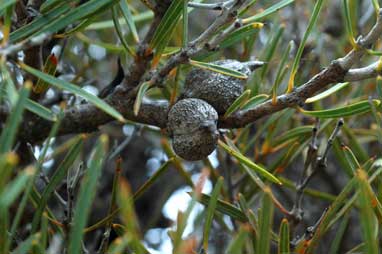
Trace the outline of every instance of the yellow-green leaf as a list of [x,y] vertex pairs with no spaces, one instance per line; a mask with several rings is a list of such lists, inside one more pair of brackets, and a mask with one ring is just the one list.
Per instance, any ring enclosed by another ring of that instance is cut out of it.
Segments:
[[248,23],[261,20],[262,19],[272,14],[285,7],[294,2],[294,0],[283,0],[271,6],[260,13],[250,17],[243,19],[243,23]]
[[208,251],[208,245],[209,235],[212,224],[213,218],[217,204],[218,198],[223,182],[223,178],[221,177],[220,176],[211,194],[210,199],[208,205],[206,218],[204,227],[203,236],[203,247],[206,252]]
[[236,30],[230,34],[219,44],[219,48],[225,48],[235,44],[250,36],[252,36],[260,30],[264,25],[263,23],[258,22],[255,22],[248,24]]
[[[351,116],[358,114],[366,113],[371,111],[371,107],[368,101],[364,100],[359,102],[342,107],[337,108],[333,109],[323,110],[313,111],[301,110],[302,113],[308,115],[320,118],[335,118]],[[377,109],[380,106],[381,102],[380,100],[373,99],[373,103]]]
[[145,82],[140,85],[136,99],[134,103],[133,112],[134,110],[134,115],[137,116],[139,112],[141,104],[143,100],[144,96],[146,92],[149,88],[151,85],[151,83],[149,82]]
[[250,96],[251,92],[251,90],[247,89],[249,90],[244,91],[229,107],[226,112],[225,111],[224,117],[228,117],[229,116],[233,113],[238,110],[248,101],[248,97]]
[[264,168],[258,165],[250,160],[242,154],[230,147],[220,140],[219,139],[218,144],[221,148],[222,148],[228,153],[234,157],[241,163],[247,166],[260,174],[269,180],[275,183],[282,185],[281,181],[278,180],[274,175],[269,172]]
[[260,208],[258,212],[259,213],[258,217],[259,231],[257,235],[256,236],[256,248],[257,252],[255,253],[269,254],[270,252],[271,230],[272,230],[273,218],[274,208],[271,195],[271,191],[269,187],[268,188],[267,186],[268,190],[264,192],[264,193],[261,210]]
[[214,64],[203,62],[192,60],[190,60],[189,63],[193,66],[200,68],[209,70],[215,72],[230,76],[235,77],[241,79],[246,79],[249,77],[246,75],[238,71],[227,68]]
[[267,100],[270,97],[266,94],[261,94],[257,95],[248,100],[240,109],[247,110],[251,109],[255,107],[261,103]]
[[289,254],[290,252],[290,237],[289,224],[288,220],[284,218],[281,223],[280,227],[279,236],[278,250],[278,254]]
[[[55,75],[58,62],[58,61],[54,54],[52,54],[48,56],[45,63],[43,72],[53,76]],[[43,80],[39,79],[38,80],[36,84],[33,88],[33,91],[38,94],[44,93],[48,88],[49,87],[49,83]]]
[[57,120],[57,116],[49,109],[36,102],[32,100],[28,99],[26,102],[25,106],[27,110],[47,120],[55,122]]
[[348,85],[349,83],[350,82],[347,82],[343,83],[339,83],[332,87],[328,89],[321,93],[309,98],[304,102],[306,103],[310,103],[321,100],[342,89]]
[[47,74],[33,68],[25,64],[21,63],[20,62],[20,66],[26,71],[47,82],[53,86],[57,87],[57,88],[71,92],[77,95],[81,96],[93,104],[97,107],[118,120],[122,122],[126,121],[122,115],[116,110],[109,105],[101,99],[94,95],[87,92],[81,88],[75,85],[63,80],[59,79]]
[[162,51],[166,47],[169,40],[175,28],[182,13],[183,9],[183,1],[179,0],[174,0],[171,4],[167,10],[156,30],[150,43],[150,47],[155,50],[155,55],[157,56],[161,55]]
[[[229,203],[225,201],[218,199],[216,207],[216,210],[231,217],[232,218],[238,220],[242,222],[246,222],[248,220],[246,216],[240,209]],[[199,197],[197,201],[204,205],[204,206],[208,206],[211,196],[206,194],[201,194],[200,199]],[[188,194],[193,195],[193,192]]]

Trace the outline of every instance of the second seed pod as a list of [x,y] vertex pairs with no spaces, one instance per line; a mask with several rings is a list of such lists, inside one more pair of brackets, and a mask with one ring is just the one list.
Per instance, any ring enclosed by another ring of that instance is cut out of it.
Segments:
[[[215,108],[219,115],[224,114],[231,104],[243,93],[244,89],[245,81],[237,78],[208,70],[197,68],[195,68],[189,72],[186,78],[184,89],[182,96],[184,98],[196,98],[201,99],[207,102]],[[212,63],[223,67],[241,72],[246,75],[250,75],[252,71],[261,66],[265,63],[259,61],[241,62],[234,60],[220,60]]]

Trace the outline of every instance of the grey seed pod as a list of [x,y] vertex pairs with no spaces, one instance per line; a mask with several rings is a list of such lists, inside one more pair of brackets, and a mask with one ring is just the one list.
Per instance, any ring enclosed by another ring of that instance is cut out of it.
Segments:
[[173,138],[172,145],[176,154],[184,159],[191,161],[199,160],[204,158],[211,154],[216,147],[218,138],[217,125],[218,115],[214,108],[206,102],[199,99],[190,98],[178,101],[170,110],[168,116],[168,129]]
[[[243,93],[244,89],[245,81],[237,78],[206,70],[198,68],[195,68],[190,71],[186,78],[183,95],[182,98],[198,98],[204,100],[213,106],[219,114],[224,114],[231,104]],[[247,75],[250,75],[252,71],[264,64],[265,63],[259,61],[241,62],[234,60],[221,60],[212,63],[218,65],[241,72]]]

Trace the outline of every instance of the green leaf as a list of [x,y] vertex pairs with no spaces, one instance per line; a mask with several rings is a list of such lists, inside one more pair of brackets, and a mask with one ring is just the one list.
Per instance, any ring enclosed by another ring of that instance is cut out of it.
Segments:
[[269,95],[265,94],[261,94],[257,95],[248,100],[241,108],[243,110],[249,110],[254,108],[261,103],[266,101],[269,97]]
[[91,0],[82,4],[75,8],[73,8],[64,15],[63,15],[49,23],[39,31],[38,30],[37,34],[46,33],[54,33],[77,21],[81,20],[87,17],[92,14],[97,12],[100,10],[107,10],[109,5],[115,4],[115,0]]
[[[357,176],[354,176],[342,189],[342,191],[338,194],[336,198],[331,204],[322,221],[321,222],[319,227],[310,242],[309,249],[308,247],[307,253],[314,253],[313,249],[317,246],[319,241],[326,232],[335,224],[338,219],[342,217],[341,213],[346,213],[351,206],[352,206],[360,192],[355,193],[351,199],[349,196],[353,190],[357,187]],[[369,179],[370,183],[378,177],[382,172],[382,167],[377,169]]]
[[16,30],[10,34],[10,43],[14,43],[29,36],[38,31],[39,31],[45,26],[51,23],[70,10],[70,6],[67,2],[62,6],[58,6],[49,12],[38,17],[28,24]]
[[0,10],[4,10],[5,9],[13,4],[15,4],[17,0],[2,0],[2,2],[0,4]]
[[81,96],[87,100],[92,103],[97,107],[118,120],[122,122],[126,121],[121,114],[105,102],[96,96],[89,93],[77,86],[66,81],[59,79],[37,70],[27,65],[20,63],[20,65],[23,69],[41,79],[60,89],[68,91],[80,96]]
[[224,143],[220,140],[219,139],[218,144],[221,148],[222,148],[228,153],[234,157],[241,163],[247,166],[263,176],[270,181],[281,185],[282,183],[273,175],[264,168],[256,164],[250,160],[242,154]]
[[189,0],[183,0],[183,11],[182,16],[183,22],[183,30],[182,43],[182,47],[185,48],[187,47],[188,41],[188,35],[189,31],[188,28],[189,24],[188,19],[189,19],[188,14],[188,4]]
[[49,109],[36,102],[29,99],[28,99],[25,106],[27,110],[49,121],[55,122],[56,120],[57,122],[57,116]]
[[346,83],[339,83],[332,87],[319,94],[318,94],[313,97],[308,98],[305,102],[306,103],[310,103],[321,100],[331,95],[344,88],[348,86],[349,82],[344,82]]
[[262,206],[258,213],[259,232],[256,236],[256,253],[259,253],[266,254],[270,253],[270,248],[271,232],[273,219],[273,215],[274,209],[271,195],[271,191],[269,187],[266,187],[269,189],[264,194],[262,202]]
[[247,237],[248,238],[252,236],[250,234],[244,226],[242,226],[230,242],[226,252],[228,254],[240,254],[245,253],[243,249],[245,245]]
[[291,74],[288,83],[288,88],[287,92],[291,92],[294,86],[294,82],[295,76],[299,67],[302,54],[305,47],[306,42],[310,34],[315,26],[319,14],[324,0],[316,0],[314,8],[308,24],[307,28],[301,41],[295,57],[291,71]]
[[[104,21],[96,22],[87,27],[86,30],[101,30],[110,28],[114,28],[114,24],[112,20],[108,20]],[[138,14],[134,15],[133,14],[132,20],[136,23],[147,21],[152,19],[154,16],[153,12],[149,10],[150,11],[144,11]],[[126,25],[126,21],[124,18],[120,18],[118,22],[122,25]]]
[[182,13],[184,4],[182,0],[174,0],[171,4],[164,15],[156,30],[150,43],[150,47],[155,51],[155,56],[160,56],[163,50],[167,45]]
[[1,209],[8,209],[10,205],[11,205],[15,202],[26,186],[28,181],[33,177],[35,170],[33,167],[28,167],[20,173],[19,174],[16,178],[5,186],[4,190],[0,194],[0,205]]
[[41,194],[41,198],[37,209],[34,215],[32,223],[32,227],[31,231],[35,233],[38,229],[38,226],[44,210],[45,210],[48,201],[51,196],[57,187],[67,175],[69,169],[70,169],[77,158],[82,148],[83,141],[83,137],[79,136],[76,141],[72,146],[68,153],[62,161],[51,178],[49,183],[44,189],[43,193]]
[[[120,217],[126,230],[122,237],[122,241],[118,241],[118,242],[111,245],[109,251],[107,253],[122,253],[124,248],[128,245],[132,252],[138,254],[149,253],[140,241],[140,233],[138,220],[135,212],[134,205],[134,200],[128,182],[123,179],[118,183],[117,198],[117,202],[120,209]],[[122,250],[119,252],[115,252],[118,248]],[[114,248],[114,252],[112,251],[110,251]]]
[[121,26],[119,22],[118,8],[115,6],[113,7],[112,8],[112,16],[114,24],[115,29],[119,38],[119,39],[126,50],[130,55],[134,57],[135,56],[135,52],[134,51],[128,44],[123,34]]
[[[75,35],[77,38],[83,42],[88,45],[96,45],[105,49],[109,52],[118,54],[122,53],[126,51],[126,47],[125,46],[121,46],[110,43],[106,43],[101,41],[97,41],[93,39],[88,37],[82,33],[80,32],[76,32]],[[134,52],[133,51],[129,52],[130,54]]]
[[136,43],[140,42],[139,41],[139,38],[137,30],[134,22],[132,12],[131,14],[130,8],[126,0],[121,0],[119,4],[120,9],[127,24],[131,32]]
[[245,24],[253,22],[258,21],[276,12],[294,2],[294,0],[283,0],[271,6],[260,13],[250,17],[243,19],[243,23]]
[[137,116],[139,112],[140,108],[141,105],[146,92],[149,88],[150,88],[151,84],[150,82],[145,82],[140,85],[136,99],[134,103],[133,112],[134,110],[134,115]]
[[251,91],[251,90],[247,89],[249,90],[244,91],[229,107],[225,113],[223,117],[225,117],[225,118],[229,116],[233,113],[240,109],[248,100],[249,95],[250,97]]
[[[316,189],[305,188],[304,190],[304,194],[312,197],[317,198],[328,201],[334,201],[336,197],[336,196],[333,195],[328,193],[315,190]],[[296,190],[296,184],[288,179],[283,177],[279,177],[280,181],[282,182],[284,187],[289,188],[293,190]]]
[[133,196],[134,200],[138,199],[150,186],[152,186],[163,173],[165,173],[168,168],[169,164],[173,162],[174,158],[171,158],[165,162],[144,184],[135,192]]
[[289,254],[290,252],[290,235],[289,224],[288,220],[284,218],[281,223],[279,233],[278,253],[279,254]]
[[[14,83],[5,65],[4,64],[0,64],[2,79],[2,80],[5,84],[5,88],[7,93],[7,98],[11,105],[15,106],[19,97],[19,95]],[[26,109],[31,112],[47,120],[52,121],[56,121],[57,119],[56,115],[50,110],[47,108],[36,102],[29,99],[27,99],[25,106]]]
[[[382,143],[382,116],[378,111],[376,107],[373,103],[371,98],[370,96],[368,100],[371,107],[372,114],[375,120],[377,126],[376,129],[377,136],[380,143]],[[361,150],[364,152],[364,151],[362,148]]]
[[61,6],[65,4],[65,2],[68,3],[72,4],[72,6],[74,6],[80,1],[78,0],[68,0],[64,2],[60,0],[46,0],[40,7],[40,11],[43,15],[44,14],[48,12],[59,5]]
[[[342,107],[337,108],[333,109],[324,110],[312,111],[301,110],[302,113],[307,115],[316,117],[321,118],[335,118],[351,116],[358,114],[361,114],[366,113],[371,111],[371,107],[368,101],[364,100],[359,102]],[[378,108],[380,106],[381,102],[380,100],[373,100],[373,104]]]
[[345,232],[349,222],[349,217],[347,213],[345,216],[338,227],[338,229],[335,235],[335,237],[331,244],[329,252],[329,254],[335,254],[339,253],[340,248]]
[[246,38],[252,36],[258,32],[258,29],[261,29],[264,25],[263,23],[255,22],[254,22],[241,27],[230,34],[219,43],[219,47],[220,49],[230,47],[228,46],[234,45]]
[[203,69],[209,70],[215,72],[225,75],[235,77],[241,79],[246,79],[249,77],[248,76],[238,71],[227,68],[214,64],[203,62],[201,62],[193,60],[189,60],[190,65]]
[[[54,76],[56,72],[56,69],[58,64],[58,60],[53,53],[47,57],[47,58],[44,65],[44,69],[43,72],[48,74],[52,76]],[[46,91],[49,87],[49,83],[40,79],[39,78],[36,84],[33,88],[33,91],[38,94],[42,94],[46,92]]]
[[378,1],[379,0],[372,0],[372,3],[375,10],[377,17],[379,12],[380,7]]
[[[36,164],[36,169],[33,178],[27,184],[25,188],[24,194],[22,198],[18,204],[18,209],[17,207],[16,215],[14,216],[10,232],[11,239],[14,238],[25,208],[27,204],[28,200],[31,200],[35,207],[37,207],[41,198],[39,194],[35,188],[34,190],[34,179],[41,169],[49,147],[53,137],[56,136],[63,114],[59,114],[59,119],[53,125],[46,140],[45,144],[40,154]],[[45,210],[50,218],[55,218],[54,214],[50,211],[48,207],[45,207]],[[52,226],[55,231],[63,233],[63,229],[54,224]]]
[[376,89],[378,96],[379,99],[382,100],[382,76],[380,76],[378,75],[376,79]]
[[16,153],[12,152],[10,152],[6,153],[0,154],[0,193],[2,192],[6,184],[9,180],[9,179],[12,175],[14,168],[17,164],[19,159]]
[[12,254],[22,254],[31,253],[28,251],[30,251],[35,243],[38,242],[41,236],[39,232],[28,237],[26,240],[19,244],[17,248],[13,251],[12,250]]
[[283,54],[279,65],[274,83],[272,87],[272,102],[275,104],[277,101],[277,91],[279,86],[283,79],[286,74],[289,67],[286,63],[288,59],[293,43],[293,41],[289,41],[288,45]]
[[[106,222],[106,227],[105,231],[111,230],[113,226],[113,221],[117,211],[119,212],[120,210],[118,207],[117,201],[118,197],[117,195],[119,191],[119,183],[121,182],[122,170],[122,158],[120,157],[116,160],[115,165],[115,167],[113,180],[111,194],[111,198],[107,216],[105,216],[109,218]],[[107,240],[102,243],[104,244],[101,244],[102,248],[100,248],[98,252],[102,253],[106,253],[109,245],[109,239],[105,239]],[[113,156],[109,156],[110,159]]]
[[[216,206],[216,210],[234,219],[238,220],[242,222],[246,222],[248,220],[246,216],[240,209],[229,203],[225,201],[218,199]],[[209,204],[211,197],[210,195],[205,194],[201,194],[200,199],[199,197],[197,201],[207,207]],[[188,193],[191,195],[195,194],[192,192],[193,193]]]
[[376,56],[382,56],[382,51],[376,51],[371,49],[367,49],[366,52],[371,55]]
[[312,125],[308,125],[306,126],[300,126],[289,130],[284,133],[280,136],[276,138],[272,141],[272,145],[275,146],[282,144],[290,140],[303,136],[312,132],[314,126]]
[[2,130],[0,138],[0,154],[7,152],[11,150],[14,143],[19,125],[22,120],[22,116],[32,85],[28,80],[24,85],[20,92],[19,97],[16,104],[13,108],[11,113],[7,120],[3,129]]
[[265,46],[264,45],[264,50],[260,59],[265,62],[261,69],[260,77],[260,81],[261,83],[264,79],[267,73],[269,64],[267,63],[271,62],[275,52],[276,52],[276,48],[280,40],[285,28],[282,24],[281,26],[277,27],[276,31],[269,38]]
[[342,2],[343,4],[343,8],[342,8],[345,18],[345,24],[348,40],[349,38],[349,41],[354,48],[357,48],[357,46],[356,42],[354,38],[353,26],[352,23],[351,14],[349,8],[349,4],[347,0],[343,0]]
[[69,241],[68,254],[77,254],[81,253],[81,244],[83,236],[83,231],[86,225],[93,200],[96,193],[97,186],[98,180],[101,175],[102,168],[104,160],[106,156],[106,148],[108,140],[107,136],[103,135],[99,138],[92,155],[90,159],[90,163],[89,168],[86,172],[85,176],[81,184],[80,190],[74,212],[73,225],[70,230]]
[[359,192],[360,214],[361,223],[364,241],[365,241],[365,253],[372,254],[379,254],[377,240],[375,234],[376,232],[375,227],[378,227],[373,209],[372,199],[375,198],[370,195],[370,188],[369,184],[367,180],[367,173],[363,170],[357,170],[357,177]]
[[[12,239],[9,234],[9,212],[8,210],[11,205],[15,203],[19,196],[27,186],[31,184],[34,176],[35,168],[31,167],[28,167],[17,176],[14,180],[10,182],[4,187],[0,193],[0,253],[4,254],[9,253],[9,249],[10,245]],[[10,235],[13,236],[13,234]]]
[[[13,14],[15,9],[15,5],[13,4],[14,5],[9,5],[8,7],[4,9],[0,9],[0,13],[2,20],[2,36],[1,41],[2,39],[2,44],[5,45],[9,42],[9,35],[10,35],[13,18]],[[2,61],[3,63],[3,58]]]
[[5,63],[0,63],[1,83],[0,81],[1,89],[5,89],[2,91],[6,91],[5,95],[1,94],[0,97],[0,101],[5,97],[9,102],[12,107],[15,106],[19,97],[18,94],[16,87],[10,74]]
[[218,198],[223,182],[223,177],[219,177],[219,178],[211,194],[207,210],[206,218],[204,227],[203,236],[203,247],[206,252],[208,251],[208,243],[210,230],[212,226],[213,217],[214,215],[217,204]]
[[361,141],[359,137],[355,135],[354,130],[346,125],[343,125],[342,130],[343,135],[347,137],[348,142],[348,146],[351,147],[354,154],[357,159],[362,163],[367,161],[370,157],[367,152],[364,148],[360,142]]

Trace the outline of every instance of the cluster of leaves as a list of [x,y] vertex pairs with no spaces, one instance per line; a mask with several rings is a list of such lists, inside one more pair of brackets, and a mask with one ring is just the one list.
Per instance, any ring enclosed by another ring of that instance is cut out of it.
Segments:
[[[220,140],[216,155],[194,165],[197,170],[203,169],[199,182],[194,185],[188,163],[181,160],[171,149],[168,138],[156,129],[142,130],[153,134],[154,139],[162,141],[160,146],[168,159],[138,188],[132,191],[123,176],[121,160],[116,163],[107,214],[103,219],[89,224],[99,180],[106,163],[113,154],[108,152],[109,137],[104,134],[94,137],[79,135],[60,141],[56,139],[63,115],[63,103],[48,106],[29,97],[29,93],[45,94],[49,88],[54,93],[66,93],[86,100],[122,123],[127,123],[122,115],[103,100],[81,88],[76,82],[90,80],[105,68],[106,59],[94,61],[86,52],[74,53],[76,48],[94,46],[103,49],[108,57],[119,55],[126,68],[136,57],[136,45],[141,41],[142,33],[153,19],[152,1],[100,0],[78,1],[45,0],[38,10],[39,14],[30,22],[13,29],[16,5],[22,1],[6,0],[0,3],[2,36],[0,50],[0,105],[12,109],[1,125],[0,148],[0,253],[56,253],[63,250],[71,254],[84,252],[92,239],[93,231],[102,230],[102,239],[96,244],[98,253],[150,253],[143,240],[139,225],[140,212],[134,208],[140,197],[173,167],[192,190],[192,199],[185,211],[178,214],[174,230],[169,232],[174,253],[219,253],[221,247],[228,253],[315,253],[319,248],[331,253],[378,253],[380,249],[380,227],[382,218],[381,183],[382,162],[381,151],[382,135],[381,118],[382,79],[352,83],[340,83],[307,100],[307,109],[295,108],[287,109],[239,130],[228,130]],[[356,11],[362,7],[357,1],[341,1],[342,19],[326,21],[346,26],[346,33],[336,35],[334,49],[324,54],[326,47],[333,45],[322,37],[320,18],[324,9],[329,13],[334,7],[322,0],[300,6],[292,0],[269,1],[251,0],[237,13],[243,24],[218,43],[220,49],[204,52],[170,72],[167,85],[155,90],[149,82],[140,84],[134,106],[134,114],[138,114],[144,97],[164,99],[173,104],[180,94],[183,81],[191,65],[248,80],[247,89],[231,106],[223,117],[227,117],[239,110],[252,109],[269,98],[276,102],[277,94],[290,92],[320,68],[319,63],[325,64],[357,46],[355,35],[367,32],[374,22],[379,9],[379,2],[374,0],[367,4],[374,8],[369,18]],[[169,58],[187,47],[190,34],[199,32],[192,15],[205,15],[197,6],[203,1],[192,1],[197,4],[191,9],[187,0],[173,0],[164,14],[149,44],[154,56],[151,67],[163,66]],[[16,151],[24,143],[18,139],[18,128],[27,114],[35,114],[53,123],[49,136],[41,146],[36,161],[26,166]],[[22,49],[40,38],[43,42],[52,36],[62,42],[62,52],[58,57],[52,54],[46,57],[44,67],[40,70],[24,64],[19,56],[6,55],[13,45]],[[267,63],[253,77],[208,63],[231,54],[244,61],[250,60],[257,51],[259,59]],[[191,212],[197,203],[203,204],[205,208],[202,213],[203,223],[195,225],[195,232],[184,239],[184,232]],[[319,188],[322,179],[315,184],[315,176],[335,170],[333,179],[336,191]],[[313,212],[307,202],[301,202],[303,194],[312,202],[321,202],[328,208]],[[72,65],[76,73],[70,81],[64,78],[65,69],[57,64],[57,58],[64,65]],[[219,239],[218,231],[224,231],[230,238],[227,246],[214,245],[211,240]],[[291,35],[298,25],[304,27],[296,50]],[[200,193],[208,176],[215,187],[210,194]],[[21,70],[37,78],[35,84],[21,78]],[[46,165],[46,161],[64,156],[53,169]],[[325,235],[334,232],[334,241],[328,246],[325,242]],[[340,126],[334,127],[339,118],[344,118],[345,123],[337,139]],[[348,226],[352,224],[361,224],[362,233]],[[369,59],[381,54],[376,50],[369,50]],[[85,149],[85,143],[96,143],[91,151]],[[302,225],[300,215],[312,213]],[[50,207],[51,199],[57,199],[55,210]],[[65,200],[59,191],[65,182]],[[54,245],[57,237],[63,246]],[[115,41],[103,41],[115,35]],[[45,175],[48,168],[52,173],[49,178]],[[307,15],[300,20],[297,12]],[[353,239],[359,242],[350,249]],[[311,46],[318,52],[307,52]],[[289,17],[290,23],[280,24]],[[68,95],[67,108],[72,97]],[[303,175],[296,180],[293,175]],[[306,188],[309,181],[313,188]],[[37,184],[42,178],[45,184]],[[288,201],[284,195],[296,201]],[[220,32],[228,27],[220,27]]]

